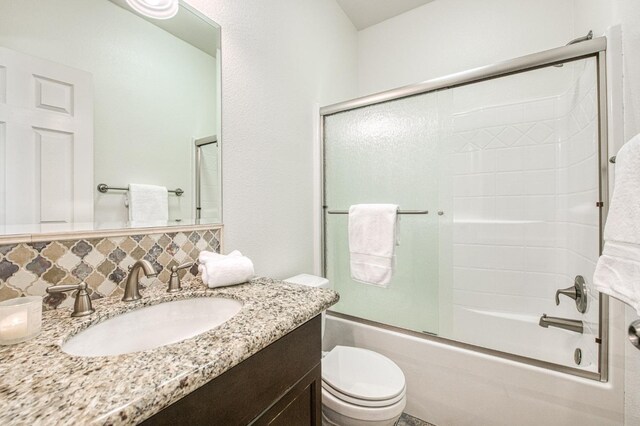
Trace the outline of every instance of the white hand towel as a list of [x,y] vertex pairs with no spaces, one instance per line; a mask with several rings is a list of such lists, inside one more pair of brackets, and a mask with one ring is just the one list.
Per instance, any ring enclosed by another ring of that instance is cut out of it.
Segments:
[[207,284],[209,288],[228,286],[247,282],[255,276],[253,262],[245,256],[226,256],[226,258],[221,260],[210,260],[199,266],[202,273],[203,282]]
[[129,184],[129,191],[128,195],[129,203],[129,221],[141,224],[147,223],[152,224],[164,222],[165,225],[168,220],[168,193],[166,188],[160,186],[140,184]]
[[391,204],[362,204],[351,206],[349,210],[348,229],[351,277],[355,280],[363,283],[386,287],[391,282],[395,260],[395,249],[397,237],[397,214],[398,206]]
[[198,260],[199,264],[203,264],[210,260],[216,260],[216,261],[225,259],[228,256],[242,256],[241,252],[237,250],[233,251],[227,255],[223,255],[218,253],[204,250],[199,253]]
[[602,256],[598,260],[594,276],[594,283],[597,290],[619,299],[633,307],[640,314],[640,135],[637,135],[624,145],[616,156],[615,171],[615,185],[604,233],[605,243]]

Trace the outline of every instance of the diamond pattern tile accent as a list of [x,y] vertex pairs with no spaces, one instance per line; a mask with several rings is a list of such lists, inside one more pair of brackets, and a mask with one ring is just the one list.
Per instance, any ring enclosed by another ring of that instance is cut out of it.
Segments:
[[8,252],[7,258],[11,261],[20,266],[24,266],[33,259],[36,254],[34,250],[27,246],[22,244],[20,244],[13,249],[9,254]]
[[[196,260],[200,250],[219,251],[220,229],[198,231],[162,233],[146,235],[124,236],[0,245],[0,300],[5,300],[23,295],[43,295],[43,309],[69,308],[73,306],[75,293],[59,293],[52,295],[46,294],[46,288],[51,285],[86,282],[92,299],[104,297],[120,297],[123,293],[123,283],[127,274],[127,267],[139,259],[145,258],[151,262],[163,281],[169,280],[170,266]],[[182,273],[188,277],[198,273],[196,266]]]
[[38,276],[41,276],[52,264],[50,261],[38,254],[35,258],[30,261],[26,266],[26,269],[32,272]]
[[93,246],[91,246],[88,242],[84,240],[79,240],[72,248],[72,252],[82,259],[93,250]]

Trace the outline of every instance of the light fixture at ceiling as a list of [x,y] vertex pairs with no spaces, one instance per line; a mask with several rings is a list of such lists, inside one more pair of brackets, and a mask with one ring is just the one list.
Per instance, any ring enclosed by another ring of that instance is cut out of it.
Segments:
[[126,0],[128,5],[137,12],[146,16],[157,19],[169,19],[173,17],[177,14],[179,7],[179,0]]

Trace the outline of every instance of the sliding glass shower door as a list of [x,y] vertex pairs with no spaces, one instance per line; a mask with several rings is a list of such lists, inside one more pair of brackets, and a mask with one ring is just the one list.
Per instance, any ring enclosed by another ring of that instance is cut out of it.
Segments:
[[[334,311],[417,332],[428,333],[483,348],[593,372],[598,372],[599,300],[591,280],[599,253],[600,223],[600,189],[597,60],[593,57],[386,102],[324,116],[325,180],[325,273],[342,296]],[[425,215],[401,215],[399,244],[394,278],[387,289],[356,282],[350,279],[346,215],[330,213],[361,203],[395,203],[403,210],[429,210]],[[569,289],[584,279],[586,308],[583,313],[574,300],[561,294],[556,305],[556,290]],[[540,319],[544,314],[572,321],[582,326],[582,332],[555,327]]]

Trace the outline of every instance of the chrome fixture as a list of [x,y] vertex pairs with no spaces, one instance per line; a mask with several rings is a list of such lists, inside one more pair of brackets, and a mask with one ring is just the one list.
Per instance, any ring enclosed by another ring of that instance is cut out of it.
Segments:
[[614,164],[616,163],[616,156],[611,156],[609,159],[609,163]]
[[202,160],[201,155],[201,148],[205,146],[218,143],[216,135],[207,137],[201,138],[194,141],[195,149],[195,193],[196,215],[196,219],[201,219],[201,166]]
[[141,299],[141,296],[139,292],[139,272],[141,268],[147,278],[157,277],[157,273],[149,261],[142,259],[137,261],[131,266],[129,268],[124,294],[122,301],[133,301]]
[[[421,215],[428,214],[428,210],[399,210],[398,209],[397,214],[416,215]],[[328,210],[327,213],[330,214],[349,214],[348,210]]]
[[176,267],[175,265],[171,267],[171,274],[169,280],[167,292],[172,293],[177,292],[181,290],[181,285],[180,278],[178,274],[179,270],[187,268],[193,265],[193,262],[189,262]]
[[80,317],[92,314],[95,310],[93,309],[90,297],[86,289],[87,287],[86,283],[82,282],[78,284],[68,285],[57,285],[51,286],[46,289],[46,292],[50,294],[76,290],[78,291],[75,297],[74,308],[71,317]]
[[630,324],[628,328],[628,338],[632,345],[638,349],[640,349],[640,320],[636,320],[631,323]]
[[[123,187],[111,187],[106,184],[102,183],[97,185],[97,190],[102,193],[106,193],[111,190],[118,190],[127,191],[130,189]],[[184,190],[180,188],[176,188],[175,190],[168,190],[167,192],[176,194],[176,196],[180,196],[184,194]]]
[[576,348],[574,352],[574,362],[578,365],[580,365],[582,362],[582,352],[580,348]]
[[[586,41],[593,39],[593,32],[591,29],[587,34],[587,35],[576,38],[568,42],[566,45],[567,46]],[[555,67],[563,67],[564,64],[556,64]]]
[[544,313],[540,319],[539,324],[541,327],[548,328],[549,326],[563,329],[571,331],[582,334],[583,332],[583,322],[580,320],[576,320],[563,318],[553,317],[549,317]]
[[581,313],[585,313],[587,308],[587,298],[585,280],[581,275],[577,275],[574,280],[574,285],[565,289],[561,289],[556,291],[555,297],[556,305],[560,305],[560,295],[564,295],[570,298],[575,300],[577,310]]

